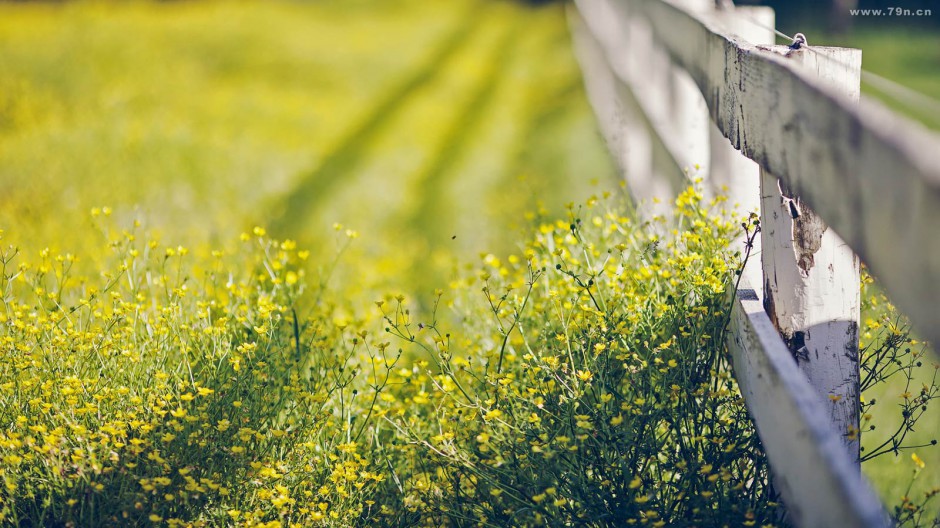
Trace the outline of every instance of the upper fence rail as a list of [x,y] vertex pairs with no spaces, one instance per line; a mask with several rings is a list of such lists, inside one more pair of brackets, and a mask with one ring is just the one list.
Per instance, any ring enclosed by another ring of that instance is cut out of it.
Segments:
[[[576,49],[600,126],[637,197],[667,199],[684,184],[682,167],[692,168],[715,188],[729,182],[731,196],[749,211],[760,207],[764,228],[763,273],[749,265],[737,295],[729,339],[737,379],[760,434],[791,521],[800,526],[886,526],[890,523],[876,495],[860,476],[858,464],[858,254],[923,336],[940,343],[940,311],[933,306],[940,295],[940,182],[940,137],[874,103],[859,103],[860,50],[833,48],[791,49],[773,44],[773,12],[767,9],[719,10],[708,0],[577,0],[571,18]],[[816,356],[800,361],[800,353]]]

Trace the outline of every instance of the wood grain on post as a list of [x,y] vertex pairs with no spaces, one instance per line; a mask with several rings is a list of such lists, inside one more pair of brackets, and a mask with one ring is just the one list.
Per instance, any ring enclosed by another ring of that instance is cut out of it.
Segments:
[[[732,145],[714,123],[710,122],[710,141],[711,157],[710,184],[714,191],[725,193],[735,212],[741,214],[760,211],[760,182],[759,165],[748,158]],[[770,7],[733,7],[718,9],[714,14],[715,20],[722,28],[754,45],[774,45],[775,35],[772,29],[775,25],[775,11]],[[759,256],[759,251],[755,250],[754,254]]]
[[[779,178],[761,169],[762,255],[764,307],[803,372],[829,411],[829,416],[842,438],[853,460],[859,460],[859,381],[858,336],[860,303],[859,262],[851,248]],[[818,77],[820,82],[842,92],[857,102],[859,96],[861,50],[837,48],[791,49],[780,46],[773,49]]]

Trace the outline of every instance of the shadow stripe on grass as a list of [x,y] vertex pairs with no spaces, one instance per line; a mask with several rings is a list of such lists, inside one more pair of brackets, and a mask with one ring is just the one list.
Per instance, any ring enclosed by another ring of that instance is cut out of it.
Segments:
[[559,122],[564,120],[567,115],[573,112],[573,108],[578,101],[573,98],[581,97],[582,81],[580,77],[575,77],[553,87],[550,91],[544,90],[545,94],[534,98],[532,107],[537,108],[526,121],[523,131],[519,134],[520,140],[517,144],[507,176],[512,176],[521,172],[528,164],[528,158],[532,156],[531,147],[532,143],[537,143],[537,138],[542,135],[546,135]]
[[492,105],[496,91],[506,78],[504,70],[513,55],[513,44],[518,38],[520,29],[517,24],[507,29],[490,51],[490,65],[457,118],[450,126],[432,160],[416,179],[416,185],[421,189],[419,202],[408,223],[417,232],[423,232],[430,236],[442,235],[446,225],[440,223],[441,213],[447,209],[444,187],[448,179],[455,176],[454,170],[461,157],[477,137],[475,133]]
[[352,129],[340,143],[338,147],[327,155],[321,164],[299,178],[299,183],[279,201],[280,207],[271,214],[271,229],[277,236],[298,235],[302,229],[297,228],[337,186],[343,178],[353,172],[363,159],[363,150],[404,105],[405,101],[417,90],[434,79],[441,70],[441,66],[457,53],[467,42],[471,34],[482,21],[485,9],[475,5],[460,18],[459,26],[431,56],[399,86],[394,89],[371,110],[364,120]]
[[[519,16],[499,37],[488,52],[489,67],[474,88],[471,96],[455,120],[451,123],[432,160],[416,179],[419,201],[404,224],[409,229],[411,236],[423,240],[421,255],[417,255],[410,271],[421,283],[435,282],[435,269],[428,258],[434,247],[449,241],[452,227],[447,214],[451,208],[446,195],[446,183],[457,175],[456,169],[460,160],[478,136],[476,132],[484,119],[492,109],[496,93],[507,78],[506,68],[517,55],[515,44],[522,34],[525,17]],[[428,300],[421,294],[426,292],[418,292],[419,304],[425,304]]]

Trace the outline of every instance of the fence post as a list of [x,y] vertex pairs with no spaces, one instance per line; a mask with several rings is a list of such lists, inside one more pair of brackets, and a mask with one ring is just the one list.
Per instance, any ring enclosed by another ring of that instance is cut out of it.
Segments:
[[[853,460],[859,460],[859,375],[858,336],[860,303],[859,282],[859,261],[853,251],[777,177],[761,169],[762,264],[764,279],[764,307],[800,367],[829,411],[829,415]],[[789,49],[779,45],[775,49],[805,68],[808,75],[818,76],[819,81],[857,101],[859,96],[861,50],[839,48]],[[783,134],[790,133],[785,126]]]

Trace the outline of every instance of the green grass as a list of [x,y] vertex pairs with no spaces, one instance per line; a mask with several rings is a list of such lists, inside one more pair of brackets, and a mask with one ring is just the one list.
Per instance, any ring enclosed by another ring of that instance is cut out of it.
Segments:
[[[819,21],[806,21],[799,24],[789,24],[781,29],[790,34],[800,31],[807,35],[811,44],[847,47],[861,49],[863,54],[862,69],[896,82],[940,102],[940,32],[925,26],[906,27],[892,22],[882,23],[870,21],[859,24],[845,35],[830,35],[818,26]],[[917,102],[899,98],[892,94],[881,93],[876,87],[862,81],[862,93],[878,100],[889,107],[917,121],[934,130],[940,130],[940,114],[918,107]]]
[[[538,200],[556,214],[565,202],[584,199],[591,190],[587,181],[612,175],[610,160],[596,134],[569,46],[562,6],[533,9],[515,4],[462,0],[445,4],[423,1],[334,3],[252,2],[247,3],[0,5],[0,188],[3,204],[0,223],[37,247],[62,245],[62,231],[83,220],[92,206],[109,205],[128,217],[134,207],[169,236],[198,240],[259,224],[271,226],[276,234],[317,245],[334,221],[359,230],[372,257],[392,252],[432,266],[442,278],[451,264],[448,255],[513,249],[513,231],[500,228]],[[532,149],[529,145],[549,142],[554,149]]]
[[[935,405],[926,410],[913,431],[906,435],[904,444],[910,446],[924,446],[892,453],[887,453],[863,463],[863,471],[887,504],[892,505],[899,504],[902,496],[907,496],[916,501],[925,493],[940,486],[940,448],[930,443],[940,440],[940,413]],[[871,415],[871,423],[877,427],[870,432],[863,424],[862,445],[867,452],[872,452],[892,437],[904,421],[902,403],[906,394],[920,394],[921,388],[934,385],[938,378],[937,370],[940,366],[936,351],[928,350],[922,361],[924,367],[913,369],[913,376],[909,379],[904,375],[897,375],[885,382],[878,383],[863,394],[865,400],[878,402],[866,412]],[[885,313],[887,300],[876,288],[869,286],[863,290],[866,299],[874,299],[878,305],[867,307],[863,312],[863,328],[861,340],[865,344],[876,342],[885,324],[879,316]],[[924,519],[932,519],[940,513],[940,506],[934,501],[926,508]],[[915,466],[911,454],[916,454],[925,463],[925,467],[911,483]],[[905,349],[921,353],[925,345],[915,340],[915,344],[907,344]]]
[[[931,97],[936,101],[940,101],[940,32],[923,29],[883,29],[868,27],[861,27],[846,37],[835,41],[842,45],[863,49],[863,69],[867,70],[897,82],[911,89]],[[863,92],[875,97],[893,109],[897,110],[935,130],[940,130],[940,114],[934,111],[929,112],[917,106],[916,101],[900,100],[893,96],[879,92],[875,87],[863,86]]]

